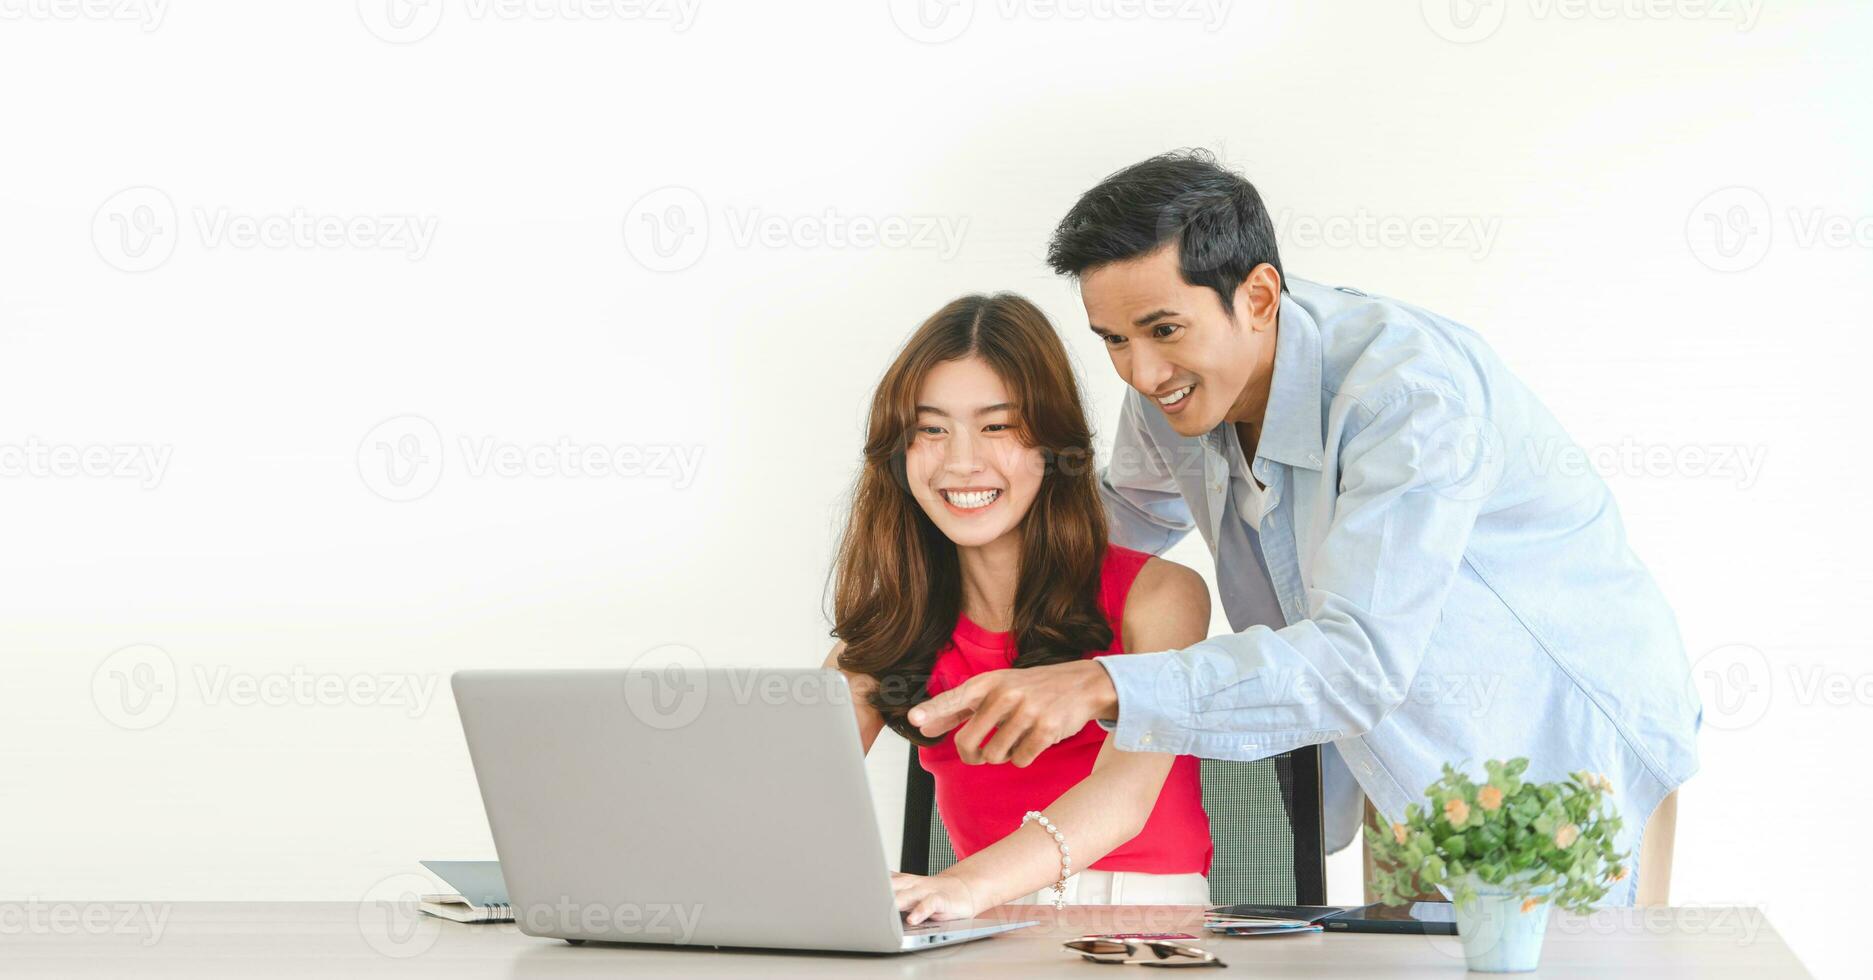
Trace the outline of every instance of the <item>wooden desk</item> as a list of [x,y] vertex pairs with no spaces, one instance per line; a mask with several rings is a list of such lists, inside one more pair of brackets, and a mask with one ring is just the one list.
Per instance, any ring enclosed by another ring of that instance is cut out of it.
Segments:
[[[239,978],[488,977],[943,977],[1104,980],[1151,980],[1168,976],[1163,971],[1087,964],[1058,947],[1062,940],[1095,931],[1179,931],[1200,934],[1200,908],[1086,906],[1055,913],[1050,907],[997,909],[994,915],[1039,918],[1043,925],[971,943],[894,957],[588,945],[581,947],[523,936],[512,924],[464,925],[423,916],[407,905],[383,903],[182,903],[153,905],[40,902],[34,912],[15,902],[0,904],[0,976]],[[1726,907],[1605,911],[1586,919],[1556,914],[1551,923],[1540,977],[1790,977],[1808,974],[1758,909]],[[1280,939],[1203,938],[1202,942],[1229,963],[1231,973],[1205,970],[1169,976],[1348,977],[1409,976],[1455,980],[1466,975],[1454,937],[1318,934]]]

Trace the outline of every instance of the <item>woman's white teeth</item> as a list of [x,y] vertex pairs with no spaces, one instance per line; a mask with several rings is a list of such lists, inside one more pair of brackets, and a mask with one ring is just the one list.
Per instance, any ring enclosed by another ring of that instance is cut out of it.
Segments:
[[974,509],[986,506],[994,501],[1002,491],[996,490],[968,491],[946,491],[942,493],[950,503],[960,508],[967,509]]
[[1159,398],[1161,405],[1167,406],[1175,404],[1184,399],[1194,389],[1194,384],[1185,387],[1168,395]]

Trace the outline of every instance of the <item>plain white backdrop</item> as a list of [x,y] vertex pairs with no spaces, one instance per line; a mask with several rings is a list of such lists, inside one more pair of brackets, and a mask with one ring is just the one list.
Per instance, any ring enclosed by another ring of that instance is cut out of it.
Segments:
[[[1673,902],[1759,905],[1818,973],[1849,971],[1866,860],[1869,538],[1863,405],[1873,288],[1872,8],[1845,0],[1443,0],[1314,4],[1213,0],[938,0],[825,4],[448,0],[281,4],[0,0],[0,691],[0,899],[359,899],[430,858],[493,856],[446,680],[469,666],[619,666],[674,643],[715,664],[817,665],[830,645],[823,590],[871,385],[914,325],[956,294],[1011,289],[1036,299],[1068,338],[1100,430],[1109,430],[1122,392],[1068,284],[1043,267],[1044,238],[1075,196],[1109,171],[1166,148],[1207,146],[1256,183],[1276,218],[1288,274],[1405,298],[1475,326],[1549,403],[1616,491],[1634,544],[1674,602],[1707,706],[1702,773],[1683,790]],[[882,742],[873,764],[880,819],[895,855],[903,747]],[[1357,852],[1332,860],[1332,899],[1358,896]],[[1211,574],[1194,540],[1174,555]]]

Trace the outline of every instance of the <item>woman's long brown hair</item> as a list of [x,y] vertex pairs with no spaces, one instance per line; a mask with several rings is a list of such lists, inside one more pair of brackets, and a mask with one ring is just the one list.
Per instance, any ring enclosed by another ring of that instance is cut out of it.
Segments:
[[1046,466],[1037,496],[1021,524],[1020,568],[1013,617],[1016,668],[1068,661],[1110,646],[1113,631],[1097,601],[1107,529],[1093,470],[1091,436],[1066,350],[1042,311],[1021,296],[1005,294],[963,296],[940,309],[913,334],[881,380],[872,399],[864,457],[835,570],[833,635],[846,643],[839,662],[844,670],[871,675],[878,683],[870,699],[892,729],[917,744],[936,744],[907,723],[906,712],[930,696],[926,685],[937,655],[950,640],[960,613],[962,581],[956,547],[930,519],[908,489],[905,454],[914,435],[916,397],[928,373],[940,363],[976,356],[983,357],[1009,390],[1025,445],[1041,447]]

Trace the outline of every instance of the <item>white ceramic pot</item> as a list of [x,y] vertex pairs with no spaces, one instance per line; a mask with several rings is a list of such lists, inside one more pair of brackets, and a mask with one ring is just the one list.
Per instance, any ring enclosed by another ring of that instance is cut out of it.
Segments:
[[[1496,973],[1534,971],[1538,966],[1549,917],[1551,885],[1535,889],[1532,896],[1520,897],[1511,893],[1509,886],[1490,884],[1471,876],[1468,881],[1475,891],[1475,899],[1467,906],[1459,902],[1454,909],[1459,938],[1470,971]],[[1528,897],[1535,898],[1536,904],[1524,911]]]

